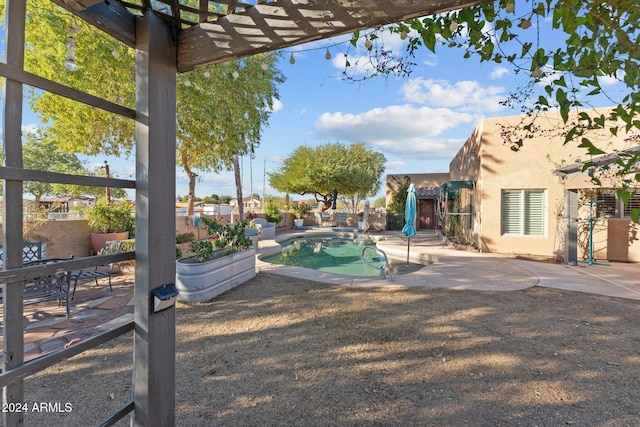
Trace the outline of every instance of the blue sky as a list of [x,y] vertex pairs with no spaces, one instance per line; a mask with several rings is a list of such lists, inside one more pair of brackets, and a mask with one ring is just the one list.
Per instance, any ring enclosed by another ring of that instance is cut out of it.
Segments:
[[[366,142],[373,149],[381,151],[387,159],[386,173],[447,172],[449,162],[480,120],[488,115],[514,115],[498,103],[506,97],[512,78],[508,69],[491,64],[479,64],[476,59],[462,60],[462,51],[443,52],[435,55],[424,49],[420,50],[412,74],[404,78],[379,76],[363,82],[347,82],[342,77],[347,42],[329,49],[333,58],[326,60],[326,46],[340,41],[335,39],[285,50],[279,65],[288,80],[279,88],[280,98],[264,132],[253,161],[243,158],[245,195],[250,193],[249,187],[252,181],[253,191],[263,195],[264,171],[265,162],[267,173],[275,171],[286,157],[299,145],[317,146],[330,142]],[[232,173],[215,175],[204,175],[197,185],[196,193],[200,196],[223,191],[227,194],[233,194],[234,184]],[[178,194],[186,194],[184,182],[178,179]],[[385,46],[401,47],[399,38],[392,44],[387,37]],[[265,194],[278,194],[268,184],[267,175]],[[289,63],[291,52],[294,52],[295,65]]]
[[[519,109],[512,109],[499,104],[519,86],[532,78],[526,73],[515,73],[509,64],[481,63],[475,57],[464,59],[462,50],[441,48],[436,55],[424,48],[418,49],[412,73],[405,77],[378,77],[361,82],[347,82],[342,77],[349,36],[321,41],[284,50],[279,67],[288,80],[279,87],[280,94],[253,160],[242,158],[244,194],[277,195],[277,191],[268,186],[268,174],[280,167],[284,158],[300,145],[316,146],[330,142],[366,142],[373,149],[381,151],[387,159],[385,174],[448,172],[449,162],[482,118],[520,114]],[[196,195],[202,197],[213,194],[235,195],[235,185],[232,171],[218,174],[202,173],[196,187]],[[134,178],[134,159],[120,159],[101,156],[87,159],[88,164],[102,165],[107,159],[114,174],[122,178]],[[404,50],[401,38],[385,33],[384,48],[398,52]],[[187,195],[187,179],[178,167],[177,195]],[[365,49],[349,49],[349,62],[367,68],[359,57]],[[37,118],[30,112],[25,112],[24,125],[37,125]],[[540,21],[542,32],[548,31],[551,23]],[[329,61],[325,57],[327,45],[332,57]],[[292,52],[296,63],[289,63]],[[554,38],[546,32],[548,40]]]

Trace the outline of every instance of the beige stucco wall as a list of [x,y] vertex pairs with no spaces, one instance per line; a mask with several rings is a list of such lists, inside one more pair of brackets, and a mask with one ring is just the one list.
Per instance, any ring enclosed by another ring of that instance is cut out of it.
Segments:
[[33,241],[41,241],[47,244],[46,254],[47,258],[64,258],[72,256],[76,258],[90,256],[92,251],[90,240],[90,234],[92,231],[86,220],[62,220],[58,221],[50,221],[34,229],[28,238]]
[[419,188],[427,188],[438,187],[449,180],[449,173],[427,173],[423,174],[390,174],[386,176],[386,205],[388,206],[394,194],[397,190],[399,186],[404,180],[405,177],[409,177],[411,183],[412,183]]
[[[640,225],[632,222],[628,219],[618,218],[611,218],[607,219],[599,219],[594,221],[593,234],[593,257],[595,261],[603,261],[640,262]],[[578,229],[578,260],[589,260],[589,230],[588,221],[583,221]]]
[[[484,120],[477,127],[450,164],[450,180],[476,180],[475,220],[473,234],[474,241],[486,252],[532,255],[546,257],[563,256],[565,223],[564,217],[564,185],[561,179],[552,173],[562,165],[574,163],[577,159],[588,160],[585,148],[579,148],[575,142],[564,144],[559,130],[564,126],[558,114],[549,113],[536,120],[537,129],[518,151],[512,150],[501,134],[505,130],[511,132],[521,124],[523,116],[504,117]],[[501,191],[508,189],[546,189],[547,216],[544,236],[513,236],[501,234]],[[604,150],[623,149],[630,146],[622,137],[609,143],[599,141],[611,141],[611,134],[607,131],[591,132],[588,137]]]

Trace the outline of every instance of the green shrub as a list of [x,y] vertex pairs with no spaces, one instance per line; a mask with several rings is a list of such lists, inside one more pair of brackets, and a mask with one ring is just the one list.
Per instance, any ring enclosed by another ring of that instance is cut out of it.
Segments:
[[265,214],[267,221],[271,222],[278,223],[283,220],[283,216],[280,212],[278,207],[273,200],[274,199],[270,199],[265,209]]
[[195,234],[192,232],[188,232],[186,233],[181,233],[176,235],[176,243],[178,244],[187,243],[195,240]]
[[250,248],[253,244],[250,238],[245,235],[246,220],[232,224],[225,224],[214,218],[201,218],[201,226],[211,238],[207,240],[195,241],[190,241],[190,251],[194,253],[196,262],[205,262],[215,258],[216,253],[220,252],[223,256],[229,255]]
[[89,226],[101,233],[129,232],[131,236],[135,229],[134,205],[128,202],[114,202],[110,203],[100,202],[86,209],[85,213]]

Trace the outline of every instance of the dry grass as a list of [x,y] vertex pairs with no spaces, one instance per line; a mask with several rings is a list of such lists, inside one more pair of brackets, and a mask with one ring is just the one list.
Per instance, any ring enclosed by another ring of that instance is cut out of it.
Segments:
[[[482,292],[421,288],[356,288],[333,286],[261,273],[256,278],[209,303],[177,307],[177,424],[183,426],[489,426],[627,426],[640,425],[640,302],[556,290],[536,288],[515,292]],[[29,402],[59,400],[74,404],[71,414],[28,414],[26,425],[79,426],[92,425],[130,398],[131,340],[123,337],[107,349],[97,349],[47,371],[25,382]]]

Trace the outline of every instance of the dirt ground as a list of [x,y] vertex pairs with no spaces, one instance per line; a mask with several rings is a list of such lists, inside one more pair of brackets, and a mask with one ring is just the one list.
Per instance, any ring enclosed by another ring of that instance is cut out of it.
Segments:
[[[206,304],[192,305],[177,304],[176,421],[178,426],[349,426],[640,426],[640,302],[543,288],[512,292],[484,292],[423,288],[354,288],[322,284],[259,272],[256,278]],[[24,381],[27,401],[70,403],[71,412],[27,412],[26,426],[91,426],[127,401],[131,394],[131,337],[124,337],[106,347],[86,353]],[[128,419],[117,424],[128,425]]]

